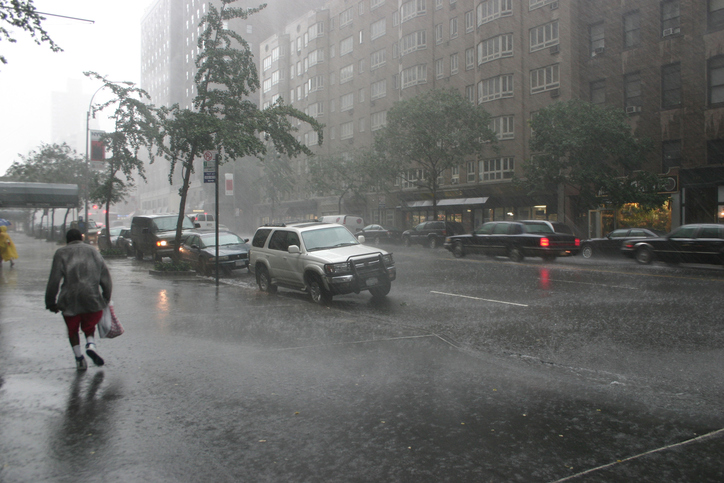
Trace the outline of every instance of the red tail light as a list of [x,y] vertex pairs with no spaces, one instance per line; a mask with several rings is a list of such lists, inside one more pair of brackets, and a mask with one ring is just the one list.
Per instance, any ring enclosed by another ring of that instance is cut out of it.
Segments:
[[540,246],[543,247],[549,247],[550,245],[550,240],[547,238],[545,237],[540,239]]
[[575,246],[578,247],[580,246],[580,239],[576,238],[575,241]]

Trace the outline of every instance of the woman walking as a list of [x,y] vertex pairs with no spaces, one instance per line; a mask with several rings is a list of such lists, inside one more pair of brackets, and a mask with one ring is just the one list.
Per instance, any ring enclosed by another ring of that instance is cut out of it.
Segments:
[[[79,371],[88,369],[80,345],[79,328],[86,336],[86,353],[98,367],[105,363],[98,353],[95,343],[95,328],[111,298],[112,283],[109,271],[103,258],[95,248],[82,242],[82,233],[77,229],[69,229],[66,235],[67,245],[58,249],[55,253],[45,295],[46,309],[56,313],[61,311],[67,326],[69,339],[76,359],[76,366]],[[62,279],[63,283],[58,297],[58,290]]]
[[14,243],[7,232],[7,226],[2,225],[4,226],[0,226],[0,269],[2,266],[2,262],[9,261],[11,266],[14,266],[14,260],[18,259],[18,254]]

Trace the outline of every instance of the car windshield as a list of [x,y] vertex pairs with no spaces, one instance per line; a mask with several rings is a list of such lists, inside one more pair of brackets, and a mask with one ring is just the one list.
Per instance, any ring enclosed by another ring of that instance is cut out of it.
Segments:
[[[177,225],[178,217],[174,216],[169,216],[167,217],[157,218],[153,220],[159,231],[166,231],[175,230]],[[194,227],[193,223],[185,216],[182,219],[182,229],[193,229]]]
[[118,227],[113,227],[115,228],[111,228],[110,231],[111,236],[116,236],[120,235],[120,234],[123,229],[124,228]]
[[358,240],[354,237],[348,229],[342,226],[338,226],[302,232],[302,237],[307,251],[321,250],[325,249],[359,244]]
[[[245,243],[239,236],[232,233],[219,233],[219,246],[236,245]],[[216,239],[215,234],[209,234],[201,237],[203,247],[211,247],[216,246]]]

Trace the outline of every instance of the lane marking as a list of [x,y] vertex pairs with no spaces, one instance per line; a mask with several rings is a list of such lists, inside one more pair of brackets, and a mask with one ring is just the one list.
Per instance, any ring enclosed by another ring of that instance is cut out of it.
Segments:
[[723,428],[695,438],[661,447],[611,463],[603,465],[554,481],[553,483],[559,483],[572,480],[585,475],[604,469],[608,468],[643,457],[670,449],[713,438],[723,433],[724,433],[724,428]]
[[487,299],[471,296],[434,291],[431,291],[430,293],[455,297],[464,298],[483,301],[503,304],[524,307],[528,307],[528,304],[523,304],[511,302],[497,300]]
[[585,282],[575,281],[562,280],[558,279],[550,279],[550,281],[561,283],[570,283],[580,285],[587,285],[600,286],[610,288],[624,289],[631,290],[636,290],[640,288],[636,287],[632,287],[622,286],[611,285],[596,283]]

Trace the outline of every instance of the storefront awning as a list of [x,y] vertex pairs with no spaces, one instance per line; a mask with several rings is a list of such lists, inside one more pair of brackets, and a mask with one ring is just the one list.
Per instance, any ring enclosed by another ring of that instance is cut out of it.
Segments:
[[[467,205],[484,204],[488,199],[488,197],[475,197],[473,198],[442,199],[437,202],[437,206],[456,206]],[[410,208],[432,207],[432,200],[422,200],[420,201],[413,201],[407,202],[407,207]]]

